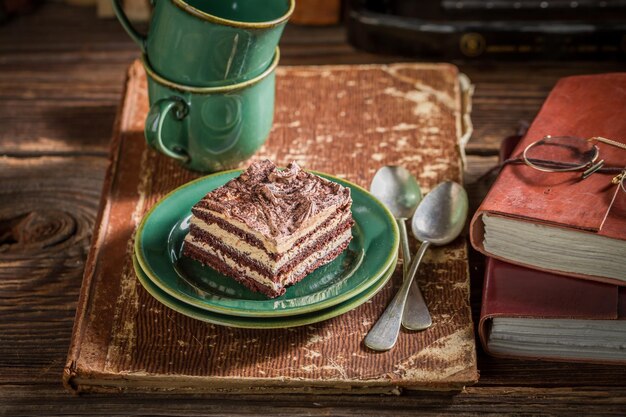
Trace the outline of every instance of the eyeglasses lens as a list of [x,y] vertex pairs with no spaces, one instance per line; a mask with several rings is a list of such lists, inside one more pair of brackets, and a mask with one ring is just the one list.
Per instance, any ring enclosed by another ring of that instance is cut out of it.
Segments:
[[552,171],[567,171],[579,169],[594,161],[598,153],[598,149],[591,143],[585,139],[581,138],[565,136],[557,137],[545,137],[526,149],[524,156],[527,163],[532,166],[538,169]]

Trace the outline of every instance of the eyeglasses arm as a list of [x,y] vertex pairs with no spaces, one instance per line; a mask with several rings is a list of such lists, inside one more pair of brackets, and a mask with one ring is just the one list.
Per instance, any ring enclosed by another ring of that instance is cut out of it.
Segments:
[[596,136],[588,139],[588,141],[592,141],[591,142],[595,141],[607,144],[621,149],[626,150],[626,144],[618,142],[614,140],[598,136]]

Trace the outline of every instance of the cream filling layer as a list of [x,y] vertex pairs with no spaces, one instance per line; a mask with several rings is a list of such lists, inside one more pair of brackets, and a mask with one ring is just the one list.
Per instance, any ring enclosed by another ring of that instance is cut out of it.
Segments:
[[203,242],[190,241],[186,240],[186,244],[190,244],[203,251],[218,258],[230,268],[267,287],[277,290],[292,283],[294,278],[302,274],[311,266],[334,250],[341,246],[345,242],[351,238],[351,230],[349,229],[343,233],[328,243],[328,244],[323,250],[314,252],[307,257],[286,275],[282,275],[286,278],[278,282],[274,282],[259,272],[239,263],[227,254]]
[[191,218],[191,224],[210,234],[227,246],[233,247],[242,254],[266,266],[274,274],[282,267],[301,251],[306,251],[306,249],[315,244],[319,238],[341,224],[345,223],[350,218],[350,214],[347,210],[344,214],[331,221],[326,227],[316,230],[311,236],[307,237],[304,243],[299,246],[292,246],[277,260],[271,259],[267,252],[242,240],[240,237],[222,228],[218,225],[214,223],[208,224],[204,220],[194,217]]
[[341,206],[334,205],[328,208],[308,219],[304,221],[295,233],[283,239],[279,239],[269,238],[240,221],[217,212],[204,208],[197,208],[198,211],[204,212],[216,217],[254,236],[262,242],[267,252],[274,253],[286,252],[301,237],[306,235],[317,228]]

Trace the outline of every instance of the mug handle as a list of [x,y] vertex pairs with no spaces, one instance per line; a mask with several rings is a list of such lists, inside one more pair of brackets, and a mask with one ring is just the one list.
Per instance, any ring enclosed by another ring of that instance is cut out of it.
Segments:
[[162,130],[165,119],[170,112],[174,110],[174,116],[177,121],[183,120],[188,115],[188,108],[182,99],[174,96],[173,97],[165,98],[159,100],[152,105],[146,118],[144,131],[147,143],[166,155],[184,163],[189,162],[190,158],[188,154],[184,150],[179,147],[169,148],[164,144]]
[[112,5],[115,13],[118,19],[125,30],[131,38],[141,49],[142,53],[146,53],[146,37],[138,32],[133,26],[125,13],[121,4],[121,0],[111,0]]

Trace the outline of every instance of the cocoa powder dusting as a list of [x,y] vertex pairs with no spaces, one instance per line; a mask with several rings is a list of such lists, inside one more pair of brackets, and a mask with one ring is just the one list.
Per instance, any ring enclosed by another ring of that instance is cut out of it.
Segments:
[[293,233],[309,218],[332,206],[342,209],[351,204],[350,189],[302,170],[296,162],[291,162],[285,170],[280,170],[268,159],[253,164],[237,178],[230,181],[223,186],[207,194],[196,206],[210,209],[241,221],[251,228],[267,236],[282,237]]

